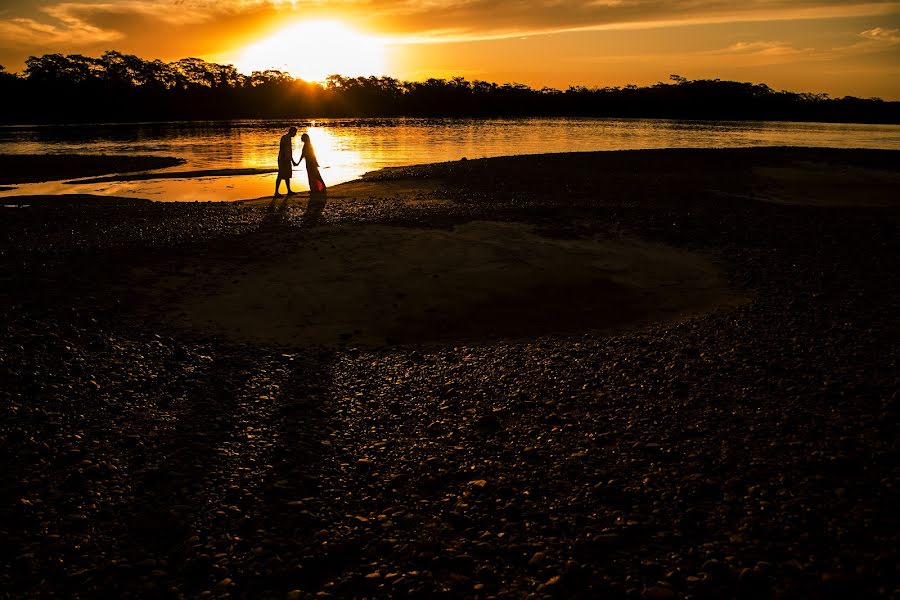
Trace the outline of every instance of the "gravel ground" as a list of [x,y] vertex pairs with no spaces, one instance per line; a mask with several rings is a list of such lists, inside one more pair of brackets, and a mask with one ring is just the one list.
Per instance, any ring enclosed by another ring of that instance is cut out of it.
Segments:
[[[370,181],[411,177],[445,182],[432,195],[452,202],[401,203],[377,197],[329,203],[311,217],[302,205],[277,210],[234,204],[162,204],[110,201],[29,201],[29,208],[5,209],[0,227],[3,331],[0,337],[0,414],[0,597],[322,597],[897,598],[897,492],[897,208],[815,207],[753,201],[767,192],[754,167],[815,162],[832,171],[859,165],[897,172],[897,153],[779,150],[625,152],[480,160],[388,171],[369,176]],[[606,337],[591,333],[500,341],[470,340],[377,348],[252,345],[148,329],[114,290],[118,273],[151,260],[238,246],[254,239],[325,222],[447,227],[474,219],[526,222],[549,237],[638,236],[719,256],[733,285],[753,299],[736,309]]]

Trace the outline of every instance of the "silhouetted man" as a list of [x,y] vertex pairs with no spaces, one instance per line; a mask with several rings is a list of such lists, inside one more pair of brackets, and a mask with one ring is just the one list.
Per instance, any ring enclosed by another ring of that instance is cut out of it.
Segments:
[[293,161],[292,152],[292,138],[297,134],[297,127],[290,127],[287,134],[283,135],[280,140],[278,159],[278,175],[276,180],[275,197],[281,197],[279,192],[282,179],[284,179],[287,187],[287,195],[291,195],[295,193],[291,190],[290,181],[292,174],[292,167],[300,164]]

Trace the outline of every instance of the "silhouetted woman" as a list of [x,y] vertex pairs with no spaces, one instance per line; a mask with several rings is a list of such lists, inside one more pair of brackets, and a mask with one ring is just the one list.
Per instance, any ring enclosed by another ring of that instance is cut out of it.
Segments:
[[320,193],[326,191],[326,186],[319,172],[319,165],[317,161],[315,153],[308,134],[305,133],[300,136],[303,145],[298,165],[305,157],[307,161],[306,167],[308,175],[309,185],[311,193]]

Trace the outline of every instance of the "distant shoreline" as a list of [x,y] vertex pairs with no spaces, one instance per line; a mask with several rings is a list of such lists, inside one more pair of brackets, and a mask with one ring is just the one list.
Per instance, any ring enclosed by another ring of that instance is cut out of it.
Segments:
[[789,123],[843,125],[867,125],[900,126],[900,116],[892,120],[835,120],[765,117],[730,117],[718,116],[710,117],[684,116],[561,114],[530,113],[526,114],[461,115],[426,115],[416,114],[394,115],[320,115],[312,116],[308,114],[265,117],[250,117],[242,116],[180,119],[176,118],[117,120],[17,121],[5,121],[0,114],[0,128],[57,127],[167,125],[183,124],[192,125],[207,123],[214,124],[240,122],[265,122],[318,123],[356,121],[426,120],[471,121],[547,119],[569,119],[678,121],[711,123],[718,122],[743,123]]

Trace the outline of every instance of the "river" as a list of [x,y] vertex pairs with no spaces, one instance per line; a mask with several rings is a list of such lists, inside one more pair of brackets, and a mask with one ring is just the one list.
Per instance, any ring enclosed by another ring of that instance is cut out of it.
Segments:
[[[278,140],[291,124],[312,137],[326,183],[331,185],[355,179],[364,173],[385,167],[519,154],[688,147],[718,148],[764,146],[803,146],[849,148],[900,149],[900,125],[880,125],[785,122],[692,121],[653,119],[543,118],[492,119],[444,119],[398,118],[394,119],[341,119],[286,121],[261,120],[0,127],[0,154],[58,154],[61,161],[69,154],[122,154],[172,156],[186,159],[186,163],[163,172],[185,172],[204,169],[275,168]],[[92,184],[57,182],[21,185],[0,195],[79,193],[135,197],[177,201],[230,200],[261,197],[273,193],[275,174],[180,178]],[[295,174],[295,191],[308,190],[303,166]],[[295,141],[295,156],[299,157],[299,133]]]

